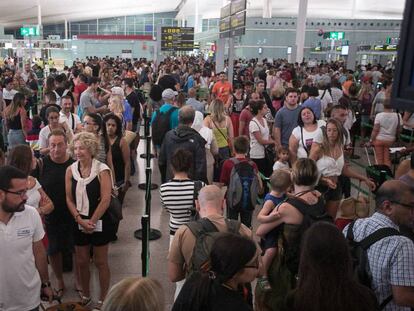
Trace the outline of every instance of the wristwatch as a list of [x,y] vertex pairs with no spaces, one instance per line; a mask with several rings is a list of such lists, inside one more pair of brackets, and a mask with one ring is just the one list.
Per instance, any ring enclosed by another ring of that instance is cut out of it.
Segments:
[[47,282],[42,282],[41,287],[42,289],[45,288],[51,287],[51,285],[50,281],[45,281]]

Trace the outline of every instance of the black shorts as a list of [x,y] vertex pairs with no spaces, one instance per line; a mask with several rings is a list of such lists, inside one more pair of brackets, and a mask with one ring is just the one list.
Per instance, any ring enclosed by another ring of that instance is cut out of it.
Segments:
[[104,221],[102,228],[102,232],[95,232],[91,234],[86,234],[79,229],[77,222],[74,228],[74,244],[77,246],[85,246],[89,245],[96,246],[102,246],[107,244],[114,239],[113,238],[116,233],[116,226]]
[[342,185],[339,178],[338,177],[337,185],[338,186],[334,189],[329,188],[328,186],[324,185],[321,184],[317,185],[316,190],[317,190],[322,193],[323,196],[325,200],[325,202],[332,201],[337,201],[341,200],[343,195],[342,190]]
[[282,227],[281,224],[270,231],[265,235],[264,239],[261,239],[260,244],[261,247],[263,252],[268,249],[271,248],[276,248],[278,243],[279,238],[282,231]]
[[74,248],[74,241],[72,228],[73,224],[46,224],[46,229],[48,240],[48,245],[47,254],[50,256],[63,252],[68,251],[66,252],[72,253]]

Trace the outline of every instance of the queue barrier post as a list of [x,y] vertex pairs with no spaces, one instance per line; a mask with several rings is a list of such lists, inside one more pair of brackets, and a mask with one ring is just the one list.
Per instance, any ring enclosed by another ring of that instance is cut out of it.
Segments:
[[141,252],[142,274],[143,277],[147,277],[149,273],[149,259],[150,255],[149,250],[149,243],[150,223],[150,219],[149,215],[144,215],[141,217],[142,235],[142,248]]
[[[151,193],[152,188],[151,185],[151,180],[152,170],[149,166],[146,169],[146,180],[145,187],[146,192],[145,195],[145,213],[148,217],[149,222],[149,226],[150,226],[151,207],[151,202],[152,198]],[[148,239],[151,240],[155,240],[160,239],[162,235],[160,231],[156,229],[150,228],[149,228]],[[144,228],[135,231],[134,234],[135,238],[140,239],[144,241],[143,234]]]

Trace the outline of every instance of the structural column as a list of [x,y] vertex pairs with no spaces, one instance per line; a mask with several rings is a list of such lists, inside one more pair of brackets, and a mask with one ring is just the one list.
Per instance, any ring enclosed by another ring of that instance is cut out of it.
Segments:
[[263,18],[272,18],[272,4],[271,0],[263,0]]
[[65,32],[65,39],[68,40],[68,23],[67,19],[64,20]]
[[231,37],[229,39],[229,43],[228,62],[228,80],[232,85],[233,83],[234,65],[234,61],[235,55],[234,50],[234,39],[235,38]]
[[308,0],[300,0],[299,5],[298,15],[297,22],[296,36],[295,47],[293,52],[294,54],[293,60],[296,62],[300,63],[303,61],[304,53],[304,49],[306,30],[306,20],[307,14]]
[[217,74],[222,71],[224,70],[225,49],[226,38],[219,38],[217,42],[216,49],[216,72]]

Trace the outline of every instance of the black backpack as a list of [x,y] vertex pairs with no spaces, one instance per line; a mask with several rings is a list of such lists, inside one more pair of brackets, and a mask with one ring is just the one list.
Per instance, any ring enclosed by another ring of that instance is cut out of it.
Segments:
[[[216,238],[224,232],[219,232],[215,225],[207,218],[202,218],[197,221],[193,221],[186,224],[186,226],[190,229],[196,240],[191,259],[187,272],[186,279],[190,275],[195,272],[199,272],[205,266],[209,259],[210,252],[213,244]],[[241,224],[240,222],[235,220],[225,219],[225,221],[227,228],[227,232],[238,234]]]
[[[360,241],[358,242],[354,240],[354,234],[353,229],[355,221],[351,222],[348,228],[346,237],[347,241],[350,251],[352,260],[354,275],[358,282],[367,287],[372,289],[372,274],[370,270],[367,252],[370,246],[371,246],[382,239],[386,237],[395,236],[401,235],[399,231],[393,228],[382,228],[377,230]],[[387,304],[392,300],[393,296],[391,295],[380,303],[380,310],[384,309]]]
[[166,134],[171,128],[170,127],[170,122],[171,114],[177,109],[179,108],[176,107],[171,107],[167,112],[163,113],[158,109],[156,111],[156,115],[151,125],[152,131],[152,139],[154,144],[160,147]]

